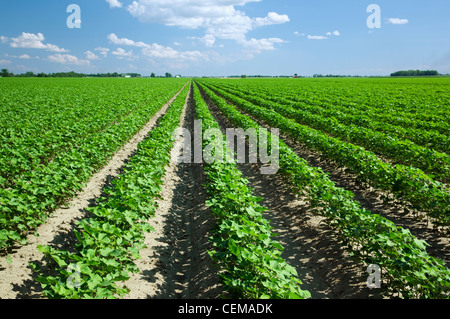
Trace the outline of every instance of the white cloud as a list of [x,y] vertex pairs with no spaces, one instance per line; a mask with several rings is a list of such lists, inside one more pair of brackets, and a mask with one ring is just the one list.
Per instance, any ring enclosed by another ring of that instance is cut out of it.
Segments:
[[[130,5],[123,5],[129,13],[143,23],[156,23],[185,29],[200,30],[204,34],[199,36],[191,36],[187,39],[196,40],[207,48],[225,47],[223,43],[218,43],[219,40],[233,40],[243,48],[243,53],[248,57],[266,50],[276,50],[276,45],[286,41],[276,37],[259,39],[248,38],[248,33],[260,27],[286,23],[290,21],[288,15],[269,11],[265,17],[250,17],[239,8],[249,3],[263,1],[261,0],[205,0],[201,1],[195,0],[133,0]],[[182,51],[175,48],[166,46],[155,43],[151,44],[140,42],[125,38],[120,38],[113,33],[107,36],[111,43],[122,47],[127,46],[140,48],[142,56],[148,58],[150,62],[155,63],[157,59],[163,59],[163,63],[168,65],[176,60],[179,65],[185,65],[189,62],[220,61],[226,58],[211,50],[207,52],[193,51]],[[243,56],[237,52],[236,56]],[[180,44],[174,43],[175,47]]]
[[5,65],[10,64],[13,62],[9,60],[0,59],[0,65]]
[[31,57],[29,55],[25,54],[22,55],[17,58],[24,59],[30,59]]
[[340,36],[341,35],[339,31],[335,30],[337,31],[330,32],[327,32],[326,35],[331,36],[332,35],[336,36]]
[[12,38],[11,41],[10,46],[14,48],[23,48],[44,49],[53,52],[68,52],[68,51],[57,46],[52,44],[44,44],[43,42],[45,39],[44,35],[41,33],[36,34],[23,32],[20,36],[16,38]]
[[143,55],[151,58],[166,59],[176,60],[180,62],[189,61],[197,61],[206,56],[199,51],[179,51],[174,49],[170,47],[163,46],[158,44],[152,44],[152,45],[142,50]]
[[110,6],[110,8],[118,8],[122,7],[122,3],[120,1],[116,0],[106,0],[107,4],[108,2]]
[[126,52],[123,48],[119,48],[112,52],[113,55],[125,57],[131,57],[133,55],[133,51],[131,50],[127,52],[127,50]]
[[142,22],[156,23],[190,29],[201,29],[205,30],[205,37],[198,38],[207,46],[212,47],[215,43],[217,39],[235,40],[241,43],[245,43],[247,33],[252,30],[258,27],[289,22],[290,17],[273,12],[269,12],[265,18],[250,18],[243,12],[234,8],[252,2],[259,2],[262,0],[218,0],[214,1],[210,0],[205,1],[191,0],[135,0],[127,8],[131,15],[137,18]]
[[258,18],[254,19],[254,26],[258,27],[260,26],[264,26],[276,24],[281,24],[289,22],[290,20],[288,16],[284,14],[285,15],[279,15],[278,13],[274,12],[269,12],[266,18]]
[[99,51],[101,55],[104,55],[102,56],[107,57],[107,55],[110,50],[109,48],[98,47],[93,50],[95,51]]
[[[325,40],[329,39],[330,36],[337,36],[335,37],[341,36],[341,33],[337,30],[336,30],[332,32],[327,32],[325,36],[321,35],[307,35],[307,38],[311,40]],[[306,34],[302,34],[302,36],[304,35]],[[296,34],[295,32],[294,34]]]
[[132,46],[144,48],[144,47],[148,47],[150,45],[143,43],[145,42],[136,42],[132,40],[125,38],[119,38],[113,33],[107,36],[108,40],[110,40],[113,44],[120,45]]
[[389,18],[388,21],[388,23],[393,24],[400,25],[409,23],[408,19],[393,18]]
[[[142,48],[142,54],[147,57],[151,58],[166,59],[175,59],[183,61],[194,61],[204,57],[205,55],[198,51],[179,51],[172,48],[155,43],[149,44],[142,42],[138,42],[125,38],[119,38],[116,34],[111,34],[107,37],[113,44],[120,45],[131,46],[135,47]],[[132,51],[126,52],[123,48],[119,48],[115,51],[111,53],[115,55],[121,57],[132,57],[133,54]]]
[[313,40],[324,40],[329,39],[325,36],[320,36],[312,35],[308,35],[307,38]]
[[111,53],[116,56],[120,59],[126,59],[124,58],[131,59],[133,58],[133,50],[127,51],[122,48],[117,48],[116,50]]
[[99,58],[96,54],[90,51],[86,51],[85,54],[87,59],[90,60],[98,60]]
[[3,43],[7,43],[9,41],[8,37],[2,36],[0,36],[0,42]]
[[254,53],[259,53],[264,50],[275,50],[275,46],[273,46],[277,43],[285,43],[285,41],[279,38],[256,39],[254,39],[253,37],[252,39],[242,42],[243,46],[248,48]]
[[200,38],[200,40],[205,46],[209,47],[213,47],[215,43],[216,39],[216,37],[214,35],[210,34],[206,34],[204,37]]
[[90,61],[89,60],[85,60],[79,59],[75,56],[67,54],[56,54],[48,56],[48,60],[52,62],[64,64],[77,65],[89,65]]

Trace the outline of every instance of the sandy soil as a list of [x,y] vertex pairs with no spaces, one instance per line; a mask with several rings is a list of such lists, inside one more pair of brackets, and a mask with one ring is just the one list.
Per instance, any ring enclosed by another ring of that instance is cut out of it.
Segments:
[[[203,187],[204,177],[202,165],[196,164],[184,164],[177,160],[182,151],[183,137],[178,135],[175,145],[172,151],[172,160],[166,171],[164,179],[164,185],[155,215],[149,222],[156,230],[146,236],[146,244],[147,248],[141,251],[141,259],[135,262],[141,271],[124,284],[131,290],[126,299],[214,299],[219,297],[222,291],[216,272],[207,253],[207,249],[211,249],[208,239],[208,232],[214,223],[208,210],[205,205],[206,195]],[[180,126],[193,130],[194,108],[189,94],[182,116]]]

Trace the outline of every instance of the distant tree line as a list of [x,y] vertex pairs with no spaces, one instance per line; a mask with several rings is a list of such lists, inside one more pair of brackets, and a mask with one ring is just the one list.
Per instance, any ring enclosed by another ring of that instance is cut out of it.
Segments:
[[[102,73],[90,74],[78,73],[71,71],[72,72],[46,73],[35,73],[30,71],[22,74],[16,74],[12,73],[7,69],[2,69],[0,72],[0,77],[66,77],[71,78],[94,77],[98,78],[102,77],[115,78],[124,77],[128,77],[135,78],[142,77],[142,75],[138,73],[116,73],[118,72],[110,73]],[[171,78],[174,76],[170,73],[166,72],[164,76],[158,76],[154,73],[150,73],[152,78],[161,77]],[[181,75],[176,75],[176,77],[181,77]]]
[[138,77],[142,77],[142,75],[138,73],[131,73],[119,74],[116,72],[112,73],[101,73],[86,75],[89,77],[123,77],[128,76],[133,78]]
[[109,77],[113,78],[124,77],[141,77],[141,74],[137,73],[123,73],[121,74],[116,72],[112,73],[103,73],[89,74],[77,73],[72,71],[70,72],[46,73],[40,72],[42,73],[35,73],[30,71],[22,74],[15,74],[8,71],[8,69],[2,69],[0,73],[0,77],[67,77],[74,78],[79,77],[77,78],[86,77]]
[[293,75],[295,76],[289,75],[280,75],[276,76],[268,75],[249,75],[244,74],[240,75],[231,75],[226,77],[233,78],[286,78],[299,77],[298,74]]
[[441,75],[437,72],[439,71],[431,70],[427,70],[423,71],[419,70],[410,70],[406,71],[398,71],[396,72],[391,74],[392,77],[399,76],[434,76]]
[[337,75],[329,74],[325,75],[319,74],[315,74],[314,73],[313,78],[322,78],[324,77],[329,78],[333,78],[350,77],[360,77],[362,76],[348,75]]
[[3,77],[13,77],[14,75],[14,74],[9,72],[8,69],[2,69],[0,73],[0,76]]

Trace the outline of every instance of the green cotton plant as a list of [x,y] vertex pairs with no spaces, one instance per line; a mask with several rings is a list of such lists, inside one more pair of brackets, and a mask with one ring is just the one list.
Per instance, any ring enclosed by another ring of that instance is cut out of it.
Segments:
[[[225,82],[222,81],[217,83],[211,83],[216,87],[219,85],[223,89],[230,93],[234,93],[242,97],[261,106],[269,105],[273,102],[280,104],[287,108],[293,108],[295,112],[299,112],[313,115],[319,118],[326,118],[347,125],[354,125],[360,128],[365,128],[375,131],[382,132],[403,140],[410,140],[420,146],[431,148],[444,153],[449,154],[450,150],[450,142],[449,137],[427,126],[423,128],[418,128],[413,125],[402,126],[390,124],[399,118],[397,113],[387,112],[380,112],[380,109],[371,105],[363,105],[345,104],[344,101],[317,103],[317,98],[324,98],[324,96],[318,96],[313,100],[307,100],[296,95],[300,93],[298,90],[289,90],[289,87],[283,86],[279,86],[279,83],[273,81],[269,84],[263,81],[258,85],[253,85],[251,88],[252,96],[249,93],[248,83]],[[339,98],[340,92],[331,92],[335,97]],[[377,119],[380,115],[382,118]]]
[[[270,109],[257,106],[238,97],[216,88],[216,92],[245,111],[274,127],[278,127],[282,132],[312,148],[319,151],[328,158],[346,167],[374,187],[390,191],[397,197],[428,213],[437,225],[450,225],[450,193],[444,184],[434,180],[420,169],[399,165],[393,165],[384,162],[373,153],[359,146],[329,136],[319,131],[297,123],[292,119],[286,118],[280,114]],[[212,96],[215,101],[221,98]]]
[[[450,157],[446,154],[437,152],[427,147],[419,146],[408,140],[402,140],[393,136],[388,135],[383,132],[377,132],[367,128],[352,124],[348,125],[340,123],[334,116],[334,112],[325,116],[305,110],[299,110],[288,104],[280,104],[259,96],[249,95],[248,92],[242,92],[229,89],[225,89],[224,91],[254,104],[258,106],[272,110],[288,118],[296,120],[300,124],[306,125],[343,140],[364,147],[368,150],[384,156],[401,164],[406,165],[411,165],[430,174],[435,174],[437,179],[441,181],[449,180],[450,176]],[[336,112],[340,106],[336,106]],[[216,85],[214,88],[218,89]]]
[[[272,239],[274,235],[269,222],[261,215],[267,210],[258,204],[261,199],[253,195],[251,189],[247,186],[248,180],[244,179],[235,162],[227,163],[215,162],[205,165],[205,172],[208,182],[205,186],[208,194],[208,199],[206,203],[217,220],[217,225],[212,232],[210,240],[215,248],[208,253],[220,269],[219,274],[226,290],[234,297],[248,299],[305,299],[311,297],[310,291],[300,289],[302,283],[298,276],[296,269],[288,264],[281,256],[283,248],[280,243]],[[203,130],[219,127],[201,96],[197,86],[194,86],[193,96],[195,103],[197,118],[203,121]],[[227,153],[227,144],[223,142],[224,153]]]
[[125,286],[118,284],[129,279],[130,275],[139,271],[135,263],[140,257],[140,252],[145,246],[145,235],[154,229],[146,222],[153,217],[156,209],[156,200],[159,196],[166,167],[170,160],[170,152],[174,143],[171,133],[178,127],[189,88],[187,85],[170,107],[151,134],[138,145],[138,150],[124,169],[123,173],[104,190],[104,196],[97,201],[97,205],[89,208],[92,217],[78,221],[75,233],[78,242],[69,250],[57,250],[48,246],[39,246],[47,261],[44,268],[33,263],[33,268],[38,275],[37,281],[41,283],[45,296],[56,299],[121,298],[129,292]]
[[[444,78],[438,79],[413,79],[414,86],[409,78],[400,81],[389,79],[331,79],[313,80],[279,79],[259,79],[247,82],[212,79],[208,79],[208,83],[219,84],[221,88],[229,88],[246,92],[251,92],[256,96],[265,96],[276,102],[280,101],[287,105],[294,102],[296,106],[318,111],[322,109],[328,110],[338,108],[348,114],[356,114],[359,119],[367,115],[373,124],[373,120],[394,124],[393,129],[408,128],[447,135],[450,128],[448,121],[448,79]],[[365,124],[360,120],[360,124]]]
[[[321,169],[309,166],[307,162],[301,158],[287,145],[280,141],[280,173],[286,177],[286,181],[292,185],[294,191],[309,197],[310,203],[313,207],[322,208],[318,210],[339,233],[347,250],[362,262],[368,265],[377,264],[382,269],[386,285],[392,293],[397,293],[403,298],[450,298],[450,271],[442,260],[430,256],[426,250],[428,244],[412,235],[408,229],[403,229],[390,221],[361,207],[359,203],[355,201],[353,193],[337,187]],[[258,128],[258,124],[204,86],[200,84],[204,91],[231,122],[235,125],[248,129],[249,127]]]
[[[28,84],[8,88],[17,94],[23,87],[34,93],[29,95],[8,96],[9,103],[0,107],[0,140],[2,144],[0,151],[0,236],[0,251],[5,252],[15,244],[24,242],[28,233],[47,220],[49,215],[57,208],[64,205],[80,191],[94,173],[104,166],[119,148],[142,128],[145,123],[185,84],[182,80],[148,82],[143,80],[138,86],[121,80],[104,85],[107,79],[85,79],[81,82],[75,79],[54,79],[44,86],[39,82],[30,80]],[[78,86],[68,85],[66,80],[70,83],[78,82]],[[24,102],[16,101],[20,97],[24,98]],[[5,87],[1,86],[0,91],[4,93]],[[42,100],[34,98],[36,96],[42,96]]]

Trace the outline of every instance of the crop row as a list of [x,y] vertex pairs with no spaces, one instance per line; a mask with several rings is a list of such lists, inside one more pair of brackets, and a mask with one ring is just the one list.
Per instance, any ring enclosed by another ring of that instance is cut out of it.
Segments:
[[116,283],[128,280],[131,274],[139,271],[135,263],[136,259],[140,258],[140,250],[145,247],[144,235],[153,230],[147,221],[154,216],[157,205],[156,200],[159,196],[166,165],[170,162],[174,139],[172,134],[179,125],[181,115],[190,86],[186,85],[184,89],[170,106],[167,112],[147,138],[138,145],[138,150],[124,169],[124,173],[104,189],[105,195],[97,201],[97,205],[89,209],[92,217],[84,219],[77,223],[75,252],[64,250],[58,250],[48,246],[40,246],[39,250],[45,254],[47,263],[44,268],[34,263],[33,268],[39,275],[37,280],[41,283],[45,295],[49,298],[63,299],[114,298],[125,296],[128,292],[127,288]]
[[[146,96],[147,102],[137,108],[131,113],[112,125],[85,138],[78,139],[76,144],[64,151],[56,154],[47,165],[40,165],[33,169],[22,172],[20,176],[14,180],[14,185],[4,188],[0,188],[0,249],[4,250],[10,247],[15,243],[25,241],[26,234],[44,222],[53,211],[82,189],[94,172],[106,164],[109,158],[127,141],[142,128],[145,123],[173,96],[172,92],[180,90],[181,83],[169,83],[159,92],[155,92]],[[39,141],[39,136],[35,137]]]
[[[209,252],[212,259],[219,267],[219,274],[226,288],[234,297],[252,299],[280,298],[285,299],[304,299],[310,297],[310,293],[300,289],[301,282],[297,277],[297,271],[285,261],[281,256],[283,249],[280,243],[272,239],[271,227],[268,221],[261,215],[266,209],[259,205],[259,199],[252,194],[252,190],[247,186],[248,180],[244,179],[234,161],[226,163],[216,161],[210,164],[205,164],[205,172],[207,180],[206,188],[209,198],[207,202],[215,218],[217,224],[212,233],[211,240],[215,249]],[[220,133],[220,127],[210,112],[196,85],[193,93],[196,109],[197,118],[202,121],[202,130],[215,129]],[[227,152],[227,145],[225,137],[216,146],[216,152]],[[204,146],[214,142],[204,139]]]
[[366,113],[373,119],[398,125],[408,128],[418,128],[436,131],[447,136],[450,126],[447,120],[448,114],[448,79],[444,79],[434,80],[430,84],[423,79],[417,79],[411,83],[386,79],[370,80],[366,81],[359,79],[347,80],[343,83],[336,81],[298,81],[280,80],[276,81],[266,80],[260,80],[245,84],[246,88],[251,91],[259,89],[264,82],[266,94],[285,97],[298,102],[302,102],[315,106],[325,106],[334,105],[353,112]]
[[432,179],[422,171],[418,169],[401,165],[393,165],[384,162],[373,153],[361,147],[329,136],[322,132],[300,124],[293,120],[286,118],[273,110],[257,106],[243,99],[215,87],[215,91],[232,103],[252,115],[279,129],[287,135],[311,148],[319,151],[328,158],[346,167],[374,187],[388,191],[401,199],[409,202],[416,208],[426,211],[437,225],[450,225],[450,193],[444,184]]
[[440,181],[450,181],[450,156],[415,144],[407,140],[401,140],[397,138],[356,125],[346,125],[339,122],[333,117],[316,114],[303,110],[299,110],[291,106],[270,101],[263,97],[246,94],[233,90],[225,90],[227,92],[259,106],[270,109],[288,118],[294,119],[300,124],[309,126],[313,128],[329,134],[344,141],[356,144],[396,162],[403,165],[410,165],[433,175],[431,177]]
[[[383,283],[394,292],[398,293],[404,298],[449,298],[448,292],[450,288],[450,271],[442,260],[431,257],[426,251],[427,243],[413,236],[409,230],[400,227],[388,220],[361,207],[359,203],[355,201],[353,193],[337,187],[321,169],[309,166],[307,162],[280,140],[279,155],[280,172],[299,194],[307,196],[314,207],[318,207],[331,226],[335,227],[343,240],[344,247],[365,264],[376,264],[381,267],[383,275]],[[201,83],[199,85],[221,111],[235,126],[245,129],[253,128],[259,130],[260,126],[248,116],[243,114]],[[283,118],[272,115],[274,127],[283,127]],[[256,107],[248,103],[246,111]]]
[[104,82],[89,81],[80,86],[73,80],[61,80],[45,82],[46,86],[41,83],[28,80],[32,82],[7,83],[1,88],[2,100],[0,107],[0,139],[2,147],[0,151],[0,184],[2,188],[15,187],[15,179],[20,179],[23,174],[48,164],[59,154],[63,153],[72,148],[76,148],[87,138],[94,134],[98,134],[106,130],[109,126],[118,124],[126,117],[149,102],[149,97],[158,92],[172,96],[176,93],[177,85],[167,87],[166,82],[155,83],[150,87],[144,84],[137,88],[130,83],[111,82],[109,88],[103,88]]
[[[232,85],[216,82],[222,84],[220,88],[231,90],[234,92],[244,93],[248,97],[259,97],[265,100],[277,103],[294,108],[298,112],[302,112],[316,116],[327,118],[332,122],[332,126],[341,123],[349,126],[353,125],[357,127],[384,133],[390,137],[384,137],[391,139],[391,136],[400,140],[409,140],[421,146],[450,154],[450,140],[449,136],[430,129],[429,125],[423,129],[399,126],[391,124],[398,116],[394,111],[390,110],[381,114],[386,118],[386,121],[377,121],[376,118],[380,111],[369,107],[359,108],[341,105],[322,103],[319,105],[315,105],[297,101],[289,92],[284,91],[277,91],[277,89],[263,86],[259,87],[252,86],[251,91],[244,85]],[[253,94],[248,93],[253,91]]]

